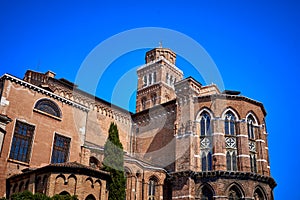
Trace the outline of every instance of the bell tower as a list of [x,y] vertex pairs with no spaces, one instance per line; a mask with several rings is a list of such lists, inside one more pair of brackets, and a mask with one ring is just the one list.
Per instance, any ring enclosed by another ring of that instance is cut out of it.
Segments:
[[174,87],[175,82],[182,80],[183,76],[183,72],[175,66],[176,59],[176,55],[171,49],[159,47],[146,52],[145,60],[145,64],[137,69],[138,81],[136,103],[136,113],[150,108],[156,105],[161,104],[176,98]]

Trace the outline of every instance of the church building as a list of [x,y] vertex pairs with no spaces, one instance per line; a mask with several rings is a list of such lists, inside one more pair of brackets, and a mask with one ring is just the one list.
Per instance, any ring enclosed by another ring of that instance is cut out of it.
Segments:
[[104,145],[107,139],[110,123],[115,122],[118,127],[120,140],[124,149],[124,164],[126,180],[126,200],[197,200],[273,200],[273,189],[277,186],[270,173],[270,168],[266,122],[266,111],[262,103],[242,95],[236,91],[220,91],[216,84],[203,85],[192,77],[184,78],[183,73],[176,65],[176,54],[171,49],[159,47],[146,52],[145,64],[137,69],[138,79],[136,101],[136,110],[135,114],[79,89],[77,85],[63,78],[57,79],[55,73],[50,71],[44,73],[28,70],[23,79],[7,74],[0,76],[0,197],[10,198],[12,194],[26,190],[51,196],[58,194],[76,195],[81,200],[107,200],[109,191],[107,184],[110,180],[110,174],[102,170],[104,153]]

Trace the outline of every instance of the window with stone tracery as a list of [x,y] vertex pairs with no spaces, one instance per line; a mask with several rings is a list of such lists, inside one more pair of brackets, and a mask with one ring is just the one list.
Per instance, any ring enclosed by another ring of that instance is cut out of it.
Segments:
[[227,111],[225,115],[224,124],[225,137],[226,157],[226,162],[227,170],[230,171],[237,171],[237,140],[235,126],[236,118],[232,111]]
[[251,172],[255,173],[257,172],[256,157],[256,147],[255,134],[255,130],[256,128],[254,124],[256,123],[256,121],[251,113],[247,118],[247,125],[248,137],[249,141],[248,142],[249,146],[250,158],[250,164]]
[[211,118],[210,114],[206,111],[203,111],[200,116],[200,143],[201,161],[202,171],[211,171],[212,169],[212,146],[211,127]]

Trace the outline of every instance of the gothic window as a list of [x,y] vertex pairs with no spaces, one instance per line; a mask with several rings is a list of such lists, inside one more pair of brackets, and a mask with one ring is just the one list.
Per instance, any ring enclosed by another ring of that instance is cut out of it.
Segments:
[[147,101],[146,97],[143,97],[141,101],[142,106],[142,110],[146,109],[146,101]]
[[225,131],[225,135],[233,135],[237,134],[235,132],[235,119],[236,121],[234,114],[230,111],[228,111],[225,115],[225,121],[224,125]]
[[10,154],[9,158],[12,159],[28,163],[29,162],[29,158],[31,151],[33,136],[35,128],[35,127],[26,123],[18,121],[16,121],[14,133],[11,147]]
[[156,83],[156,72],[154,72],[153,75],[153,83]]
[[156,101],[157,97],[156,93],[152,94],[151,97],[152,105],[156,105]]
[[201,161],[202,167],[202,171],[211,171],[212,169],[212,155],[210,151],[206,152],[202,152],[202,157]]
[[149,85],[153,84],[152,83],[152,74],[150,72],[149,77]]
[[226,162],[227,170],[230,171],[237,171],[237,158],[236,151],[234,150],[232,151],[227,151],[226,156]]
[[194,199],[199,200],[213,200],[213,192],[209,187],[205,186],[204,186],[201,188],[200,195],[196,196],[196,198]]
[[253,124],[255,121],[252,115],[250,115],[247,119],[247,124],[248,134],[248,138],[251,139],[255,139],[254,125]]
[[37,110],[41,111],[50,115],[61,118],[61,112],[57,104],[52,101],[48,99],[41,99],[36,103],[34,108]]
[[155,191],[156,193],[155,189],[157,188],[155,188],[157,184],[157,181],[153,178],[152,177],[149,181],[148,194],[148,200],[155,200]]
[[169,73],[166,73],[166,83],[169,84],[170,84],[170,80]]
[[242,200],[242,195],[239,189],[235,186],[233,186],[229,191],[228,199],[231,200]]
[[147,86],[147,77],[146,74],[143,78],[143,87]]
[[203,136],[211,136],[211,132],[210,123],[211,119],[209,114],[205,111],[201,114],[200,123],[200,135]]
[[262,189],[257,188],[254,193],[254,200],[266,200],[264,193],[260,190]]
[[52,153],[51,163],[62,163],[67,161],[68,159],[70,144],[71,139],[60,135],[59,134],[55,134]]
[[250,156],[250,162],[251,172],[256,173],[257,171],[256,159],[256,155],[253,153],[251,153]]

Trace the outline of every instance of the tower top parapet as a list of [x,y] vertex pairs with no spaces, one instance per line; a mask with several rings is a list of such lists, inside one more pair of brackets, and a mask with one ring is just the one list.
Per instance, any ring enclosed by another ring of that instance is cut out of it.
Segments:
[[167,48],[157,47],[159,48],[155,48],[147,52],[146,53],[145,60],[146,64],[157,59],[161,56],[163,57],[173,64],[175,64],[176,60],[176,54],[171,49]]

